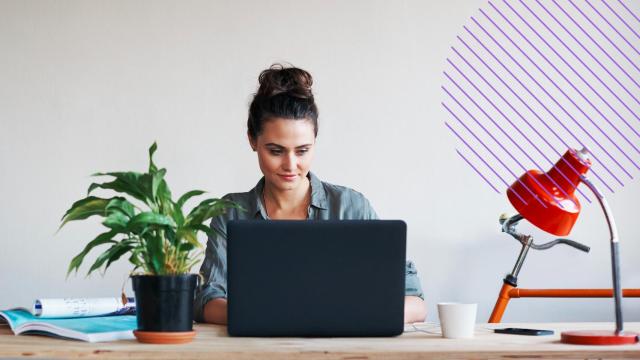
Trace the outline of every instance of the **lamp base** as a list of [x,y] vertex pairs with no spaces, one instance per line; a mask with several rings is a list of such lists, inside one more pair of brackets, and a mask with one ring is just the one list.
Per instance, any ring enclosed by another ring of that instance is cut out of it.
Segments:
[[592,330],[584,330],[582,331],[566,331],[561,333],[561,342],[563,343],[581,345],[621,345],[634,344],[639,341],[638,334],[631,332],[624,332],[620,334],[616,334],[615,331],[610,331],[602,330],[598,331]]

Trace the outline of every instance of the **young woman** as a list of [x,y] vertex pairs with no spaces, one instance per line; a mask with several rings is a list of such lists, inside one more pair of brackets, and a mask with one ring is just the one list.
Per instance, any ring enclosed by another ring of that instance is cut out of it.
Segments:
[[[226,234],[226,224],[231,219],[378,219],[377,215],[366,198],[360,193],[349,188],[323,182],[310,172],[318,129],[318,112],[312,92],[312,76],[302,69],[274,64],[259,75],[259,88],[250,106],[248,121],[248,140],[253,151],[257,152],[259,165],[264,176],[250,192],[227,194],[224,198],[234,201],[242,206],[247,212],[234,210],[212,219],[211,227],[217,230],[217,235],[208,239],[206,254],[201,270],[205,280],[204,284],[198,289],[195,302],[195,317],[198,322],[227,324],[226,237],[219,234]],[[406,272],[405,323],[424,321],[426,314],[422,291],[415,267],[412,262],[407,261]],[[366,301],[365,293],[362,301]]]

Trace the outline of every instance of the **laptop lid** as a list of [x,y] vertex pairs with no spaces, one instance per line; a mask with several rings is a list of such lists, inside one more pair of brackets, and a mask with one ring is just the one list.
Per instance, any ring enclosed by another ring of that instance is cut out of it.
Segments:
[[393,336],[403,333],[405,281],[406,223],[398,220],[324,220],[317,221],[272,220],[233,220],[227,226],[228,298],[228,333],[234,336]]

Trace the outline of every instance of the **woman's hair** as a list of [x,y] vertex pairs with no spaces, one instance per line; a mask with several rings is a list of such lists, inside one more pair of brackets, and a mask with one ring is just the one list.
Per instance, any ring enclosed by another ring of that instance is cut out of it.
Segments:
[[305,119],[311,121],[314,127],[314,135],[317,136],[318,128],[318,111],[311,88],[313,81],[312,76],[305,70],[294,67],[287,67],[276,63],[269,68],[261,72],[259,76],[259,88],[252,101],[249,108],[248,125],[248,133],[254,140],[261,133],[265,122],[275,118],[298,119]]

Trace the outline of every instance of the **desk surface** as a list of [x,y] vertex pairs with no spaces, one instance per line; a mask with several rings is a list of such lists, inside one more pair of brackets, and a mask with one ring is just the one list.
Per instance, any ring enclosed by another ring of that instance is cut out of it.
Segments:
[[[478,324],[474,339],[443,339],[438,335],[439,327],[433,324],[416,324],[417,328],[424,331],[416,331],[410,326],[405,327],[405,333],[400,336],[391,338],[244,338],[228,337],[225,326],[211,325],[196,325],[197,336],[192,343],[181,345],[152,345],[139,343],[134,340],[108,343],[88,343],[31,335],[14,336],[7,326],[0,326],[0,357],[91,358],[121,358],[188,359],[192,358],[249,359],[411,359],[425,358],[444,359],[485,358],[601,358],[640,358],[640,345],[610,346],[581,346],[561,344],[559,340],[561,330],[597,329],[607,330],[615,328],[612,323],[555,323],[529,324]],[[555,334],[551,336],[530,336],[494,334],[490,329],[499,327],[522,327],[554,330]],[[625,323],[625,330],[640,332],[640,323]]]

